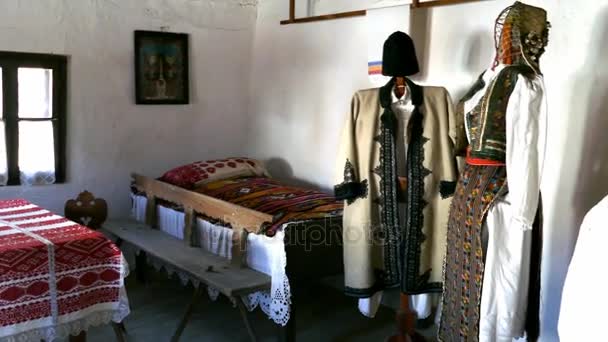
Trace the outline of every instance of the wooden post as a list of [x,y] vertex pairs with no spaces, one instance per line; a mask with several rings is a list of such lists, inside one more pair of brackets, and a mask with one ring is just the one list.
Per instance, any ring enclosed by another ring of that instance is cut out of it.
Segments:
[[146,212],[146,224],[151,227],[154,228],[158,228],[157,225],[157,203],[156,198],[153,194],[147,193],[146,195],[147,199]]
[[289,7],[290,5],[289,12],[289,21],[292,22],[295,20],[295,0],[290,0]]
[[248,233],[246,229],[233,227],[232,247],[231,251],[232,257],[231,264],[237,267],[241,268],[246,266],[247,239]]
[[184,210],[185,215],[184,216],[185,225],[184,226],[184,241],[187,246],[198,246],[198,241],[196,241],[194,232],[195,222],[195,214],[193,208],[189,207],[185,207]]
[[389,342],[423,342],[426,340],[422,336],[415,331],[416,318],[416,313],[410,309],[409,300],[409,295],[402,293],[400,295],[400,308],[396,316],[398,330],[398,334],[390,337],[386,340]]

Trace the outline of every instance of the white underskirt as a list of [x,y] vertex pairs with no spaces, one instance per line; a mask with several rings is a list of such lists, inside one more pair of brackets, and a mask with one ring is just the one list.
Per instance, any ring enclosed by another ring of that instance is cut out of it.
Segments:
[[479,341],[484,342],[512,342],[524,337],[528,298],[529,276],[531,254],[532,230],[525,229],[513,222],[511,206],[508,193],[505,197],[498,199],[488,212],[483,229],[488,231],[488,244],[483,281],[483,288],[480,306],[480,332]]

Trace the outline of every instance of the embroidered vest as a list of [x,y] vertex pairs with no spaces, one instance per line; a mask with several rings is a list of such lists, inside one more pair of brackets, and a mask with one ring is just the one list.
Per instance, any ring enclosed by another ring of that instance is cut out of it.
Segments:
[[519,75],[529,75],[534,73],[533,69],[527,66],[515,65],[517,66],[507,66],[492,80],[487,89],[485,94],[480,101],[470,112],[465,115],[468,129],[468,137],[470,145],[470,157],[480,159],[484,159],[504,163],[506,159],[506,113],[510,97],[516,85]]

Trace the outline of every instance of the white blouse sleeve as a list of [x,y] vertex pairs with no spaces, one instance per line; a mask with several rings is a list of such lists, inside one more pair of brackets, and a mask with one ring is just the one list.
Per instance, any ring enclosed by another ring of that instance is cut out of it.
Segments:
[[513,216],[511,224],[525,230],[531,229],[536,215],[539,199],[541,177],[546,143],[546,104],[544,98],[544,87],[542,77],[539,76],[531,80],[520,75],[515,88],[509,100],[506,116],[506,135],[507,147],[506,162],[509,196]]

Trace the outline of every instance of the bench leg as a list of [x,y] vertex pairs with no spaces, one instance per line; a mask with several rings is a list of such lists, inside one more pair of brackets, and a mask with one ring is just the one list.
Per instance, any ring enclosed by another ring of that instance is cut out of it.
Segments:
[[119,342],[126,342],[125,338],[124,337],[123,332],[126,333],[126,330],[123,323],[118,323],[112,322],[112,327],[114,331],[116,337],[116,341]]
[[195,289],[191,302],[188,305],[186,310],[172,338],[171,337],[171,342],[178,342],[189,320],[193,310],[195,304],[199,301],[201,296],[203,292],[202,290],[202,286],[200,286]]
[[145,252],[144,251],[140,251],[140,253],[136,255],[136,277],[139,282],[145,284],[147,283],[146,271],[147,269],[147,256]]
[[245,306],[240,298],[236,298],[236,301],[242,318],[245,326],[247,330],[249,337],[252,342],[256,342],[257,340],[256,336],[250,321],[249,319],[248,312]]

